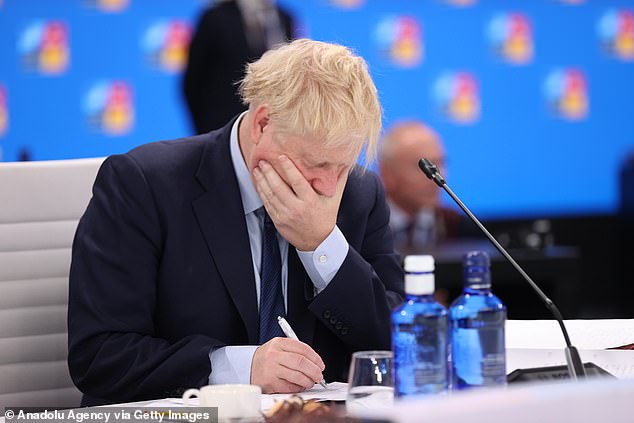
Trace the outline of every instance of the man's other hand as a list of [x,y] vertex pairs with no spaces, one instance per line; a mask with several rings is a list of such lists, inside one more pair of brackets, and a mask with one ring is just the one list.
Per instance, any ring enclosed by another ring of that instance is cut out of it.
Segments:
[[251,383],[262,387],[263,393],[297,393],[313,387],[315,383],[319,383],[323,378],[322,373],[325,368],[325,364],[316,352],[309,346],[303,342],[287,338],[276,337],[256,349],[253,358],[251,370]]

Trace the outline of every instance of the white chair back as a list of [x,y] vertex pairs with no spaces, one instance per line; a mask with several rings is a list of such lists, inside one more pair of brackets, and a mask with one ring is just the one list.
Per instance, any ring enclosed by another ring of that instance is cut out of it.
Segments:
[[6,406],[63,407],[79,407],[81,395],[71,380],[67,364],[67,322],[68,280],[72,241],[77,224],[91,197],[91,189],[98,169],[104,158],[72,160],[0,163],[0,409]]

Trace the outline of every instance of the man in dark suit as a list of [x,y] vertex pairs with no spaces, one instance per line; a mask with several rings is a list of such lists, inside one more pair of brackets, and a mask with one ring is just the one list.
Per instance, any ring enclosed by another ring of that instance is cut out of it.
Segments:
[[[264,392],[298,392],[320,381],[345,380],[352,351],[390,348],[390,309],[403,299],[402,273],[389,228],[389,212],[378,177],[354,164],[365,145],[369,161],[374,155],[381,123],[377,93],[363,60],[344,47],[301,39],[269,52],[249,66],[240,91],[250,109],[215,132],[190,138],[149,144],[107,159],[98,173],[90,203],[79,224],[73,246],[69,301],[69,366],[73,380],[83,393],[85,405],[139,400],[179,395],[184,389],[214,383],[250,383],[262,386]],[[284,338],[277,324],[277,315],[285,316],[301,341]]]
[[458,238],[475,236],[471,223],[454,209],[443,206],[440,201],[440,188],[424,176],[418,166],[419,158],[426,157],[437,165],[441,173],[445,175],[445,151],[437,133],[419,121],[403,121],[394,125],[387,131],[381,140],[379,166],[391,211],[391,224],[396,248],[403,254],[421,254],[444,242]]
[[184,96],[195,128],[198,134],[205,133],[223,126],[233,117],[246,109],[237,92],[236,83],[242,80],[246,64],[258,58],[268,49],[275,45],[291,39],[293,34],[293,23],[290,15],[280,7],[275,6],[271,0],[226,0],[218,2],[206,10],[199,20],[189,50],[188,63],[184,74],[183,85]]

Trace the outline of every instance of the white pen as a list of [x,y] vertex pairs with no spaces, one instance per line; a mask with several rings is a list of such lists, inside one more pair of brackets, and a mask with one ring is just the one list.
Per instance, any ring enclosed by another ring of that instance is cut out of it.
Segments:
[[[299,341],[298,337],[297,336],[289,324],[284,317],[278,316],[278,323],[286,336],[286,337]],[[328,389],[327,384],[326,384],[324,379],[322,379],[319,383],[324,389]]]

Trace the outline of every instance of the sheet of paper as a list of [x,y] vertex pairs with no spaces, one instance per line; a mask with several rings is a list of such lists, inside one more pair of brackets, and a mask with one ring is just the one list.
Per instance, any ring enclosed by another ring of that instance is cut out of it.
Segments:
[[[167,398],[151,402],[144,406],[151,407],[163,407],[167,408],[186,407],[183,400],[180,398]],[[188,406],[194,407],[198,407],[200,404],[198,398],[195,397],[188,399]]]
[[[313,388],[297,394],[305,400],[330,401],[342,401],[346,399],[347,391],[347,383],[335,382],[327,384],[328,389],[324,389],[321,385],[315,384]],[[271,408],[276,401],[282,401],[289,398],[292,394],[266,394],[262,396],[262,411],[266,411]]]
[[[334,382],[327,384],[328,389],[324,389],[321,385],[315,384],[313,388],[297,394],[305,400],[332,401],[342,401],[346,399],[347,391],[347,383]],[[261,397],[261,410],[266,411],[271,408],[276,401],[282,401],[289,398],[292,394],[263,394]],[[160,400],[149,402],[144,406],[153,407],[184,407],[185,405],[181,398],[166,398]],[[187,401],[189,406],[199,406],[199,402],[198,398],[191,398]]]
[[[593,320],[566,320],[565,324],[573,345],[580,349],[587,349],[594,350],[618,347],[634,343],[634,319],[597,319]],[[506,348],[550,349],[565,348],[565,342],[559,326],[555,320],[508,320],[506,324]]]
[[[623,379],[634,378],[634,351],[624,350],[579,350],[581,358],[584,363],[592,362],[618,378]],[[562,365],[566,364],[564,351],[563,347],[555,349],[517,349],[511,348],[506,350],[507,366],[507,373],[511,373],[514,369]]]

